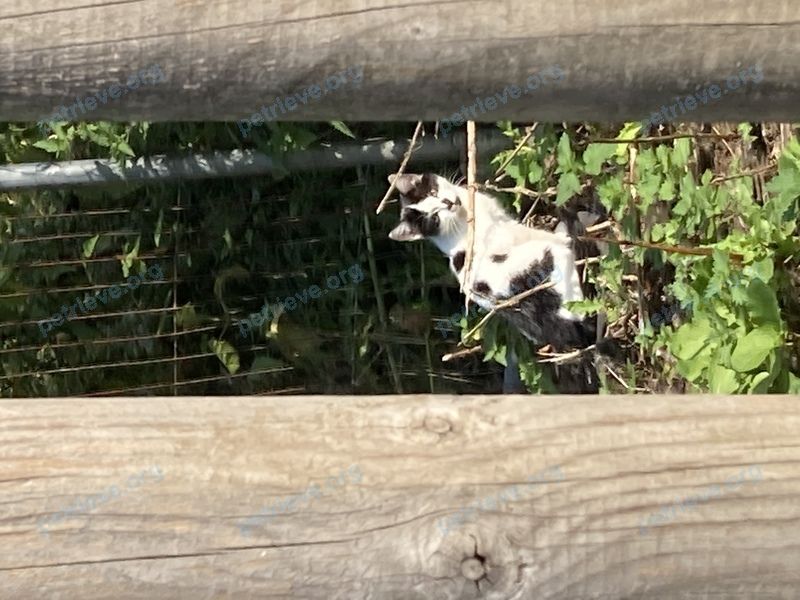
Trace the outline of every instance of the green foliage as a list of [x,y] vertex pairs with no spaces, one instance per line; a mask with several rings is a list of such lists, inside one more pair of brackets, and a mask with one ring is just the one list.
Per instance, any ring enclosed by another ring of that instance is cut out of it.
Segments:
[[[377,218],[369,201],[384,194],[389,166],[279,174],[274,177],[233,178],[0,194],[0,396],[63,396],[124,390],[124,394],[349,393],[396,393],[395,375],[406,393],[492,391],[498,386],[500,367],[475,360],[453,366],[440,364],[439,357],[452,349],[453,340],[430,334],[433,314],[451,314],[458,303],[458,289],[438,251],[428,244],[399,245],[386,238],[397,216],[392,210]],[[349,138],[399,137],[410,134],[406,124],[271,123],[253,130],[245,142],[230,123],[56,123],[46,136],[35,125],[0,123],[0,155],[6,163],[110,157],[118,161],[161,154],[180,155],[238,148],[244,144],[267,153],[279,166],[286,152]],[[157,264],[162,265],[165,281],[148,283],[91,313],[90,318],[68,321],[44,338],[35,321],[49,317],[64,304]],[[324,288],[326,279],[355,264],[364,269],[365,281],[347,284],[242,334],[236,321],[314,284]],[[379,300],[389,315],[404,314],[397,322],[382,318]]]
[[[742,171],[735,156],[722,174],[707,170],[696,177],[695,143],[688,137],[658,144],[594,143],[572,138],[570,132],[545,129],[538,139],[529,141],[505,170],[518,187],[530,181],[534,190],[542,192],[555,184],[556,194],[552,209],[579,200],[582,182],[588,182],[623,238],[692,249],[700,247],[708,249],[709,256],[635,248],[623,251],[614,244],[601,262],[588,268],[588,280],[596,286],[598,297],[571,304],[571,310],[585,314],[604,312],[609,323],[639,321],[638,294],[642,294],[645,322],[639,322],[632,339],[627,340],[631,360],[620,368],[628,381],[648,382],[647,389],[673,389],[681,384],[697,391],[720,393],[800,392],[800,380],[792,370],[791,349],[797,336],[798,308],[788,300],[797,296],[800,243],[798,236],[798,213],[800,201],[800,143],[791,139],[780,155],[777,174],[768,182],[765,198],[755,197],[753,176]],[[683,307],[682,322],[653,326],[646,314],[673,303]],[[481,338],[491,357],[504,356],[497,337],[486,329]],[[617,134],[614,139],[633,140],[639,134],[640,124],[628,123]],[[520,369],[533,391],[541,390],[541,378],[529,375],[534,365],[525,364]],[[748,147],[755,140],[747,123],[740,126],[741,144]],[[523,138],[522,132],[505,123],[505,133],[517,143]],[[644,274],[655,286],[650,296],[637,282]],[[504,163],[510,151],[495,156],[494,163]],[[519,193],[514,206],[521,207]]]

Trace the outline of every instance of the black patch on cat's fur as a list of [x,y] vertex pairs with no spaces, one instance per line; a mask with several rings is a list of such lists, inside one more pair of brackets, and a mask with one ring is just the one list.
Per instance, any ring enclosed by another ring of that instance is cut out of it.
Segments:
[[[586,347],[592,343],[593,335],[582,321],[576,321],[559,316],[558,312],[562,306],[560,294],[551,287],[537,292],[525,298],[518,304],[502,311],[505,317],[528,338],[540,345],[550,344],[555,352],[565,352]],[[543,283],[550,277],[554,269],[553,254],[548,250],[541,261],[534,261],[525,272],[518,275],[511,280],[511,296],[518,295]]]
[[[545,281],[552,273],[554,269],[554,262],[552,253],[549,249],[545,251],[542,261],[533,261],[526,271],[516,276],[511,280],[510,285],[513,296],[533,288]],[[544,290],[548,292],[553,290]]]
[[422,175],[420,183],[406,193],[404,197],[408,203],[413,204],[425,199],[430,196],[435,196],[438,191],[438,186],[435,178],[432,174],[429,173]]
[[439,219],[437,214],[429,215],[411,207],[405,207],[401,213],[401,220],[407,223],[412,231],[419,232],[425,237],[431,237],[439,234]]
[[462,270],[465,260],[465,251],[459,251],[453,256],[451,260],[451,265],[458,274]]
[[[561,295],[551,287],[537,292],[525,298],[517,305],[501,312],[510,323],[538,346],[550,345],[555,352],[562,353],[584,348],[592,344],[594,340],[594,332],[587,322],[563,318],[557,313],[562,306]],[[599,382],[592,353],[588,352],[573,361],[559,365],[543,364],[544,369],[549,374],[559,393],[568,394],[596,393],[599,389]],[[513,296],[534,288],[539,285],[546,282],[553,272],[554,264],[552,253],[548,250],[541,261],[534,261],[526,271],[513,278],[510,287]]]
[[502,263],[506,261],[509,255],[505,254],[493,254],[495,255],[491,255],[491,261],[494,263]]
[[487,296],[491,294],[491,289],[489,285],[484,281],[476,282],[473,289],[478,293],[482,295]]

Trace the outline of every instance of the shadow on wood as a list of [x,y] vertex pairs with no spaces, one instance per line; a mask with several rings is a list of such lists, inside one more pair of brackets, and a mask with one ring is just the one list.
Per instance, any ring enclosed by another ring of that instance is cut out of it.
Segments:
[[[689,115],[672,116],[670,120],[788,120],[797,118],[800,95],[800,23],[797,19],[797,0],[775,0],[755,6],[748,0],[730,0],[702,3],[691,0],[641,0],[635,3],[532,0],[506,0],[502,3],[456,0],[399,3],[386,0],[317,0],[313,2],[202,2],[195,0],[96,1],[72,6],[63,0],[39,0],[34,10],[28,0],[9,0],[0,7],[5,34],[0,42],[0,120],[37,120],[47,118],[63,106],[81,120],[238,120],[242,136],[264,119],[311,121],[336,119],[369,121],[449,119],[455,112],[478,105],[472,120],[614,121],[642,119],[688,95],[707,90],[714,83],[725,89],[726,79],[756,64],[763,68],[763,81],[737,88],[724,98],[700,100]],[[165,81],[129,88],[130,78],[155,64],[161,67]],[[561,69],[565,77],[548,82],[544,75],[551,69]],[[363,68],[361,79],[346,74]],[[102,96],[116,84],[122,90]]]

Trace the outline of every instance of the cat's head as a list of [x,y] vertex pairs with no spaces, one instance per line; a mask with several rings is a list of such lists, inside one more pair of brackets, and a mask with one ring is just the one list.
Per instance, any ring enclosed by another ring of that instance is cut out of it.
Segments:
[[390,239],[397,241],[412,241],[421,239],[458,237],[466,233],[467,214],[465,209],[467,190],[452,183],[438,175],[428,173],[423,175],[415,174],[389,175],[389,182],[396,180],[396,187],[400,194],[401,211],[400,222],[389,234]]

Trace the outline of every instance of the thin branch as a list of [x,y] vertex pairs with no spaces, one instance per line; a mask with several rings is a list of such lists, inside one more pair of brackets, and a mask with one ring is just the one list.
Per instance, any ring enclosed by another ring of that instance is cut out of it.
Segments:
[[549,195],[550,189],[549,189],[544,192],[538,192],[520,187],[502,188],[488,183],[486,183],[478,186],[484,189],[498,192],[513,193],[518,193],[533,198],[537,199],[545,195]]
[[524,299],[534,294],[554,286],[555,282],[550,281],[541,284],[531,289],[516,295],[506,300],[492,308],[490,312],[482,318],[480,322],[467,333],[461,343],[467,339],[471,338],[478,330],[482,328],[489,319],[500,310],[515,306]]
[[477,164],[476,155],[476,127],[474,121],[467,121],[467,145],[468,163],[467,168],[468,184],[467,217],[468,235],[463,278],[461,283],[462,290],[465,294],[465,307],[468,312],[471,295],[472,266],[474,253],[475,233],[475,200]]
[[583,354],[593,351],[597,346],[593,344],[585,348],[566,353],[539,353],[540,356],[545,356],[546,358],[541,359],[537,362],[544,363],[562,364],[579,357]]
[[[543,197],[556,197],[558,193],[557,187],[550,187],[545,190],[540,192],[517,186],[508,188],[504,188],[493,185],[493,184],[486,183],[484,184],[478,184],[478,187],[492,191],[510,193],[517,193],[536,199]],[[581,193],[593,185],[593,181],[589,180],[581,184],[580,193]]]
[[396,187],[396,183],[399,176],[403,174],[413,152],[415,147],[418,136],[422,128],[423,122],[419,121],[416,126],[415,130],[410,143],[394,179],[392,181],[388,190],[376,209],[376,214],[380,214],[384,209],[387,202]]
[[712,133],[699,132],[690,134],[674,134],[663,136],[650,136],[630,139],[608,138],[600,138],[578,141],[577,144],[582,145],[586,145],[594,143],[634,144],[652,142],[659,142],[687,138],[707,138],[731,140],[735,140],[740,138],[739,133],[731,134],[718,134]]
[[531,126],[527,128],[527,132],[526,134],[509,156],[501,165],[494,174],[494,182],[497,183],[502,179],[503,171],[518,153],[531,137],[538,125],[538,121]]
[[[598,242],[607,243],[621,246],[625,245],[658,250],[685,255],[709,256],[713,256],[714,248],[692,248],[688,247],[654,243],[641,241],[620,240],[605,238],[599,238],[588,236],[577,236],[577,238],[583,241]],[[729,252],[728,255],[734,262],[742,262],[744,257],[741,253]]]
[[444,355],[441,360],[443,362],[448,362],[455,359],[460,358],[474,354],[480,353],[484,350],[481,345],[479,345],[464,350]]
[[586,233],[594,233],[608,229],[613,226],[613,222],[608,220],[585,228]]
[[709,184],[717,184],[734,179],[758,175],[770,172],[771,171],[777,169],[777,164],[771,164],[760,168],[748,171],[733,175],[722,177],[718,177],[711,180]]

